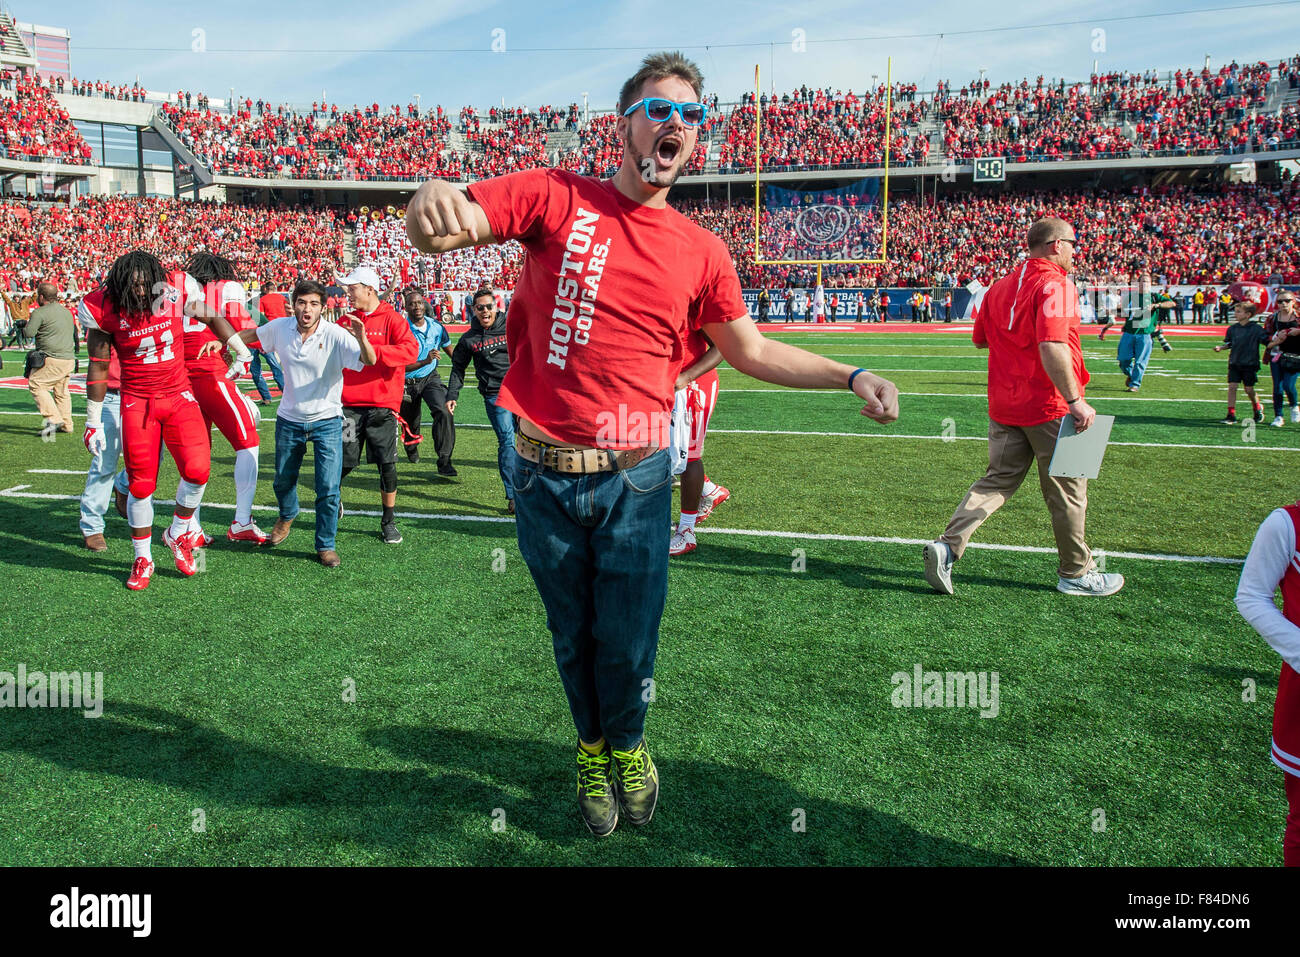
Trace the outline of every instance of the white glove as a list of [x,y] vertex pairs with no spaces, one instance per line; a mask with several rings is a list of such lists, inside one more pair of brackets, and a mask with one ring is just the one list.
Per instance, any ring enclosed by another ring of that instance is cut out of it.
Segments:
[[251,353],[237,332],[226,341],[226,346],[232,356],[232,360],[226,374],[227,379],[238,379],[247,373],[253,358]]
[[103,402],[87,399],[87,413],[83,440],[88,451],[93,455],[98,455],[106,449],[107,441],[103,431],[102,416],[102,408]]

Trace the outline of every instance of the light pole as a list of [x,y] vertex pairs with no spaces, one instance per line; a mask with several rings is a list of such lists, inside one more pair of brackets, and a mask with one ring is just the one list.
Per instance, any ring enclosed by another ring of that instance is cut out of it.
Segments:
[[982,94],[984,87],[984,78],[988,68],[980,68],[979,73],[979,79],[980,93]]
[[589,118],[588,107],[588,92],[582,92],[583,102],[583,120],[585,126],[588,122]]
[[421,96],[417,92],[414,96],[416,104],[416,108],[417,116],[419,115],[421,107]]

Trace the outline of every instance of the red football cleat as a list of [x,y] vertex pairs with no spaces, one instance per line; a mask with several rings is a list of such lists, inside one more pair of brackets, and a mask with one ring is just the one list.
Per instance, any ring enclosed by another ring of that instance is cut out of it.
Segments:
[[170,526],[163,534],[163,541],[170,549],[175,559],[176,568],[184,575],[189,576],[194,575],[197,569],[193,554],[194,544],[190,534],[183,534],[176,538],[172,538]]
[[246,526],[240,527],[233,521],[227,531],[228,540],[234,542],[238,541],[251,542],[259,546],[269,544],[270,536],[259,528],[256,524],[251,522]]
[[713,497],[702,501],[700,510],[696,520],[697,525],[707,519],[715,508],[730,498],[730,492],[726,487],[718,486],[718,490]]
[[155,567],[153,561],[145,557],[141,556],[135,559],[131,574],[126,583],[126,588],[134,590],[142,590],[148,587]]
[[214,540],[211,536],[206,533],[200,526],[197,530],[186,533],[191,542],[191,548],[206,548],[211,546]]

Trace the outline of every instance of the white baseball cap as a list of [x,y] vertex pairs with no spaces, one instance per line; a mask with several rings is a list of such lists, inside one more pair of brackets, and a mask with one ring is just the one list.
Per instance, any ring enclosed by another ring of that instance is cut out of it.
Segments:
[[356,284],[368,285],[378,293],[383,289],[377,272],[371,265],[358,265],[347,275],[339,278],[339,283],[345,286]]

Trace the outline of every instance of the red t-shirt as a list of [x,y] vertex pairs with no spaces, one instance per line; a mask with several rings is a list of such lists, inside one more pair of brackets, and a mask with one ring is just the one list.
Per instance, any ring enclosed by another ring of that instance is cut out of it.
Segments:
[[405,366],[418,358],[419,346],[406,320],[386,301],[381,301],[376,310],[368,315],[358,310],[345,314],[339,322],[346,327],[353,316],[363,319],[368,340],[376,353],[376,365],[364,366],[360,371],[344,368],[341,404],[347,407],[365,407],[388,408],[395,412],[399,410],[404,391]]
[[1089,377],[1082,358],[1079,336],[1079,300],[1076,288],[1062,268],[1044,259],[1031,258],[989,287],[979,309],[972,336],[976,345],[988,344],[988,394],[990,419],[1009,426],[1035,426],[1070,413],[1067,404],[1043,369],[1038,347],[1041,342],[1067,342],[1071,353],[1073,371],[1082,396]]
[[510,365],[498,397],[499,403],[562,441],[614,449],[667,444],[675,378],[682,366],[686,333],[707,323],[730,321],[748,314],[735,270],[724,242],[670,207],[654,210],[627,199],[609,182],[556,169],[532,169],[474,183],[468,188],[472,199],[481,205],[497,240],[519,239],[528,253],[506,321]]
[[278,293],[268,293],[259,298],[259,309],[268,321],[289,315],[285,298]]

